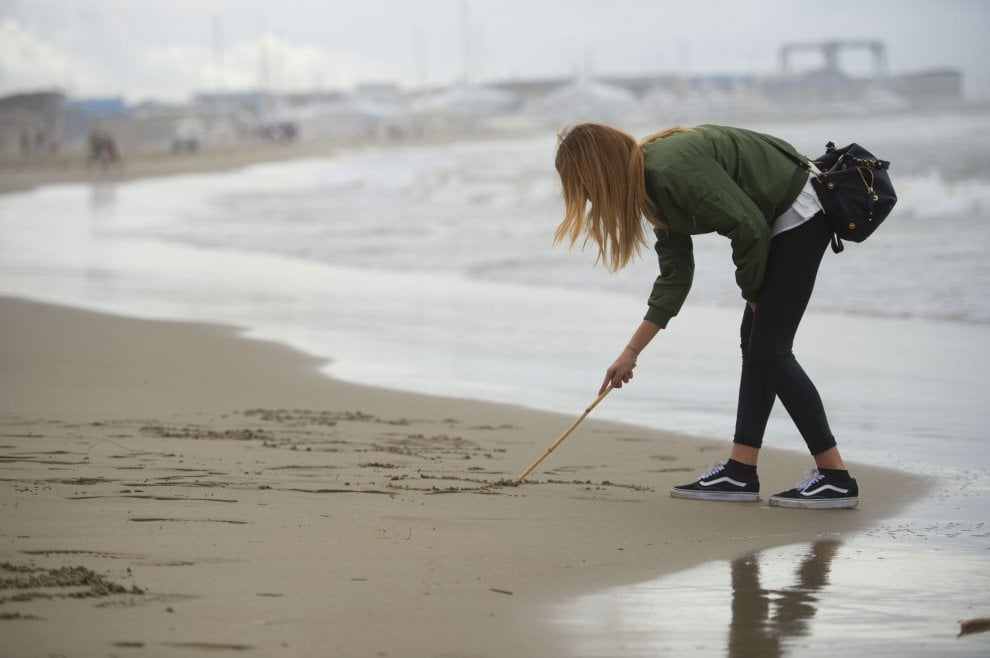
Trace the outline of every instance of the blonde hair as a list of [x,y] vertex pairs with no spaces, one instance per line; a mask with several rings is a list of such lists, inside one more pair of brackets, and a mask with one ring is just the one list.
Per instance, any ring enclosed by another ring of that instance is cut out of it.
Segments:
[[[579,123],[559,133],[555,165],[561,181],[566,216],[555,231],[555,244],[567,240],[572,247],[585,232],[585,245],[591,239],[598,248],[597,262],[602,261],[611,272],[623,269],[637,254],[640,246],[646,244],[643,219],[655,226],[663,226],[659,213],[646,192],[643,152],[633,137],[612,127],[595,123]],[[642,144],[690,129],[676,126],[646,137]]]

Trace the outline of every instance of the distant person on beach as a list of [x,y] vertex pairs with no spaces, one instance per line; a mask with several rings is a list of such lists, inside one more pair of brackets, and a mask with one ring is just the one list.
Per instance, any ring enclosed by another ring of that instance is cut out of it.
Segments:
[[630,135],[605,125],[584,122],[561,132],[555,163],[562,185],[566,215],[556,231],[556,240],[573,244],[583,235],[598,247],[598,258],[613,272],[627,265],[646,241],[646,226],[653,229],[660,272],[654,284],[644,319],[606,373],[600,392],[631,382],[638,356],[680,310],[692,284],[694,265],[691,236],[715,232],[730,240],[736,281],[745,302],[741,326],[742,364],[734,439],[728,461],[717,463],[694,482],[671,489],[671,496],[700,500],[759,501],[758,457],[771,408],[778,396],[805,441],[816,464],[793,489],[770,496],[769,505],[804,508],[847,508],[858,504],[858,485],[848,472],[833,437],[818,390],[792,354],[793,340],[813,289],[819,266],[832,234],[808,175],[765,139],[793,152],[793,147],[781,139],[737,128],[709,125],[669,128],[637,143]]
[[100,130],[91,130],[88,135],[88,144],[87,165],[98,164],[102,169],[107,169],[112,165],[117,165],[119,166],[123,164],[114,137],[108,132]]

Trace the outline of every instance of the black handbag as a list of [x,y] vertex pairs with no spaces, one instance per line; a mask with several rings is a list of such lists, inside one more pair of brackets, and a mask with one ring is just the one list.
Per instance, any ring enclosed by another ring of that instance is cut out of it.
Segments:
[[833,141],[826,144],[826,153],[814,161],[821,173],[812,177],[812,185],[816,191],[834,233],[832,248],[837,253],[843,250],[841,239],[860,243],[870,236],[888,216],[896,203],[897,197],[888,172],[890,162],[876,158],[872,153],[855,143],[838,149]]
[[833,232],[832,249],[837,254],[844,249],[842,241],[862,242],[872,234],[888,216],[896,203],[897,197],[888,172],[890,162],[876,158],[873,154],[856,143],[838,149],[833,141],[826,144],[826,153],[813,161],[819,172],[815,173],[810,165],[770,140],[765,139],[792,160],[812,174],[812,185],[817,194]]

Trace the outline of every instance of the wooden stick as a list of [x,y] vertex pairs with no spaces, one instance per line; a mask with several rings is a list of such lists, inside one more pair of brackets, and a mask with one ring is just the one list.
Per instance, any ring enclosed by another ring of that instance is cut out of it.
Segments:
[[974,633],[980,633],[990,630],[990,617],[984,617],[980,618],[959,620],[960,628],[959,636]]
[[514,485],[518,485],[560,444],[564,441],[567,437],[608,394],[614,389],[610,385],[605,391],[601,393],[581,415],[555,440],[553,444],[524,471],[513,481]]

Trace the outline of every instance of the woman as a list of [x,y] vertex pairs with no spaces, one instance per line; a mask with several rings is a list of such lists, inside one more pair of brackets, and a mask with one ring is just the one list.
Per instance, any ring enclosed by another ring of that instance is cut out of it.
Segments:
[[613,272],[627,265],[646,241],[646,222],[653,229],[660,268],[644,319],[607,372],[600,391],[630,382],[637,357],[679,311],[690,289],[693,275],[692,235],[714,232],[730,239],[736,281],[746,302],[741,325],[742,365],[734,440],[728,460],[716,464],[696,481],[670,490],[674,497],[706,500],[759,501],[758,459],[766,424],[775,398],[779,397],[807,444],[816,464],[796,487],[770,497],[770,505],[806,508],[856,507],[859,487],[847,470],[831,433],[819,393],[792,353],[793,340],[812,291],[817,271],[832,233],[806,173],[777,149],[795,150],[782,139],[742,129],[709,125],[687,128],[675,127],[651,136],[638,145],[631,136],[607,126],[583,122],[561,133],[555,162],[562,184],[566,215],[556,232],[557,241],[568,240],[572,246],[582,234],[597,245],[599,259]]

